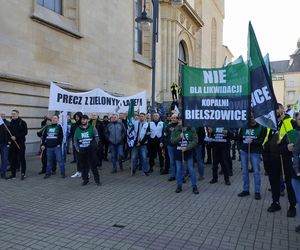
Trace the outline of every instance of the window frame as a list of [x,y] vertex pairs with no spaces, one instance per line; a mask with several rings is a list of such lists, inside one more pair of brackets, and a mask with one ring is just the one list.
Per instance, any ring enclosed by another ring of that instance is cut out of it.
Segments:
[[[64,33],[68,35],[79,39],[84,37],[83,36],[79,30],[79,23],[78,16],[76,20],[72,20],[67,17],[57,13],[39,4],[37,0],[32,0],[33,4],[33,11],[30,17],[34,21],[56,30]],[[63,14],[64,4],[64,0],[60,0],[62,1],[62,12]],[[78,0],[76,2],[76,8],[78,8]]]
[[[37,0],[37,4],[38,4],[43,7],[48,9],[58,14],[63,16],[63,0],[50,0],[51,1],[53,1],[53,8],[49,7],[47,7],[45,1],[49,1],[49,0]],[[59,2],[59,8],[57,5]]]
[[[135,20],[135,19],[140,13],[137,13],[137,2],[140,1],[141,5],[141,7],[140,12],[142,11],[143,5],[143,0],[133,0],[133,61],[144,66],[149,67],[147,68],[152,68],[151,59],[147,57],[143,54],[144,47],[144,43],[143,38],[144,35],[142,31],[137,31],[137,24]],[[140,39],[140,44],[138,49],[137,47],[137,43],[138,43],[136,35],[138,35]]]

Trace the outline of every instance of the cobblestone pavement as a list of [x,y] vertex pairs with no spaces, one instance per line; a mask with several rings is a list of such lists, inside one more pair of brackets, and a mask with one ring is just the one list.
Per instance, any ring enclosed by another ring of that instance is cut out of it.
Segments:
[[[157,168],[150,177],[142,176],[142,172],[137,172],[136,176],[131,177],[128,164],[123,172],[115,174],[110,174],[110,164],[105,162],[103,168],[100,172],[103,186],[98,187],[92,180],[88,186],[81,186],[81,178],[73,179],[69,177],[75,171],[75,165],[67,164],[68,179],[61,179],[59,173],[46,180],[36,174],[40,169],[40,165],[38,158],[28,158],[28,176],[23,182],[19,179],[13,180],[0,180],[0,249],[138,249],[273,249],[300,249],[300,235],[295,233],[295,226],[299,224],[299,220],[286,217],[287,203],[286,196],[281,199],[282,211],[271,214],[266,211],[271,202],[271,194],[268,190],[268,184],[267,177],[262,176],[262,200],[255,201],[253,191],[249,197],[240,198],[236,196],[242,187],[242,179],[239,161],[234,161],[234,175],[231,179],[232,185],[226,186],[221,176],[217,184],[209,184],[211,173],[210,165],[205,167],[205,179],[197,183],[200,195],[193,195],[189,180],[183,187],[183,193],[175,194],[176,182],[167,182],[167,176],[159,176]],[[251,175],[251,185],[253,180]]]

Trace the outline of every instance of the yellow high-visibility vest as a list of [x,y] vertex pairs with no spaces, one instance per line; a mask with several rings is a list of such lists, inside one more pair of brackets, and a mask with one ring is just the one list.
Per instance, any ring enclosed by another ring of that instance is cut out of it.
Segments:
[[[294,129],[293,128],[291,121],[294,119],[290,118],[285,118],[287,119],[284,119],[282,123],[279,131],[279,135],[278,138],[280,142],[287,133],[288,132]],[[263,145],[268,141],[268,137],[271,129],[269,128],[267,128],[267,133],[263,143]]]
[[270,128],[267,128],[267,132],[262,145],[264,146],[267,141],[268,141],[268,137],[271,130]]
[[279,140],[280,142],[287,133],[288,132],[294,129],[293,128],[291,121],[292,121],[292,118],[287,118],[285,119],[284,119],[280,128],[279,133]]

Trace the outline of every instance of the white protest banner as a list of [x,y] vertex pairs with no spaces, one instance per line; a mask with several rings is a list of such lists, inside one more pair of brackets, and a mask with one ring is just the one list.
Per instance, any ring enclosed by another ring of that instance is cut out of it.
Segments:
[[139,106],[141,112],[146,112],[147,108],[146,97],[146,91],[141,92],[131,96],[121,97],[117,97],[110,95],[104,91],[98,88],[87,92],[82,92],[76,93],[67,91],[59,87],[52,82],[50,87],[49,106],[49,111],[60,111],[75,112],[80,111],[84,113],[98,112],[103,113],[114,113],[118,107],[118,112],[127,112],[130,101],[132,98],[135,102],[135,106]]

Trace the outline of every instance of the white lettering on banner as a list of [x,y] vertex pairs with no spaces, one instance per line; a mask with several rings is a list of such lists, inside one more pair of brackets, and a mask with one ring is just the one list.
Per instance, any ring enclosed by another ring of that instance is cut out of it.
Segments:
[[140,112],[146,113],[147,108],[146,99],[146,92],[144,91],[139,93],[135,95],[124,97],[118,97],[110,95],[104,91],[100,89],[95,89],[88,92],[84,92],[78,93],[69,92],[59,87],[53,83],[51,83],[49,101],[49,110],[58,111],[76,112],[78,111],[85,112],[89,112],[114,113],[117,109],[119,113],[120,112],[127,112],[130,100],[134,100],[135,107],[139,109]]
[[230,86],[204,86],[203,88],[198,86],[190,86],[190,89],[189,87],[190,94],[228,94],[237,94],[242,93],[242,85],[234,85]]
[[216,83],[222,83],[220,84],[226,83],[226,70],[222,69],[223,70],[204,70],[203,72],[204,82],[205,84]]
[[264,88],[254,90],[251,95],[251,106],[253,107],[257,105],[257,104],[261,104],[266,101],[271,100],[271,97],[269,93],[268,88],[267,86],[263,87]]
[[201,110],[198,109],[194,110],[185,110],[185,119],[188,120],[223,120],[227,121],[231,120],[240,121],[246,121],[247,115],[247,110]]
[[202,106],[207,106],[224,107],[228,107],[229,105],[229,100],[227,99],[202,99]]

